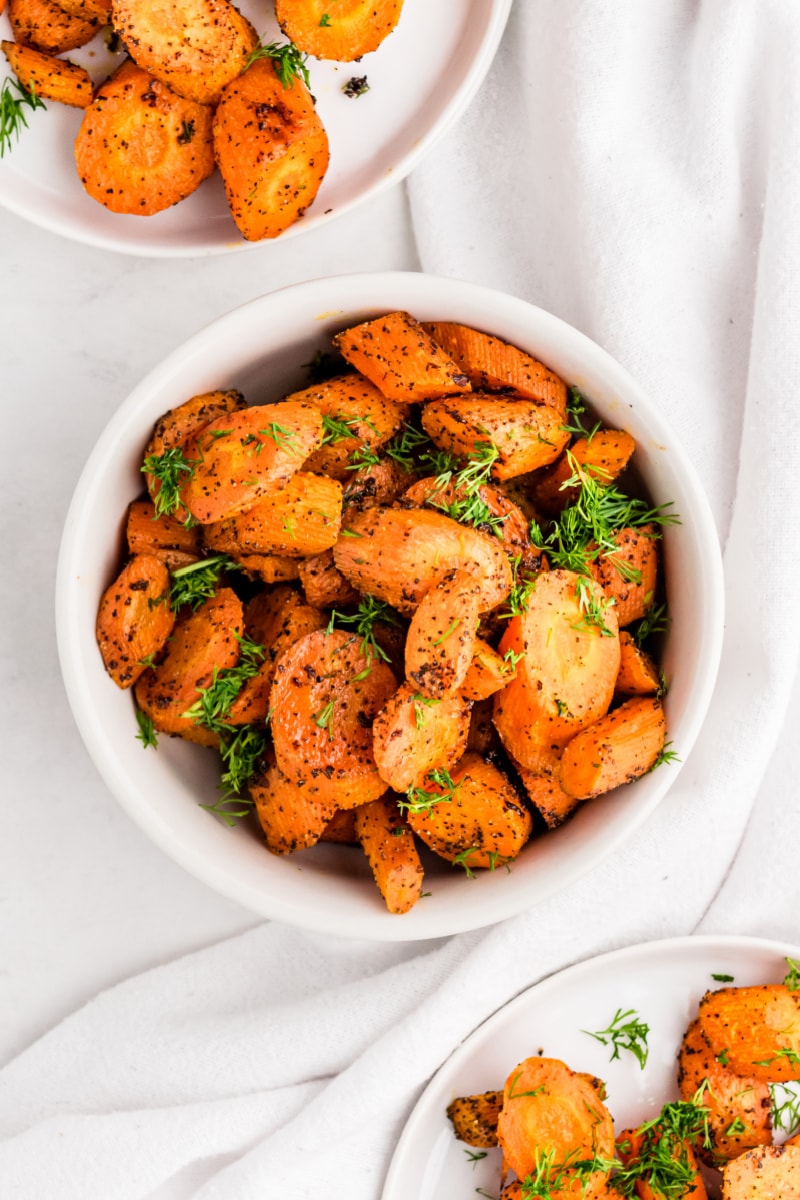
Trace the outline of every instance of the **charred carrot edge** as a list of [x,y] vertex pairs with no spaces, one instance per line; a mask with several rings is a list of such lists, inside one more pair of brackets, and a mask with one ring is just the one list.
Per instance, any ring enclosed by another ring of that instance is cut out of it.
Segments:
[[240,555],[236,560],[248,576],[259,579],[267,585],[299,579],[299,559],[276,555]]
[[664,711],[659,699],[652,697],[637,698],[627,701],[577,735],[568,743],[561,758],[560,783],[565,792],[579,800],[589,799],[640,777],[654,766],[664,745],[666,730]]
[[126,540],[131,554],[147,553],[159,559],[171,570],[198,560],[200,554],[200,543],[197,529],[186,525],[169,516],[156,517],[154,504],[150,500],[140,499],[130,503],[126,521]]
[[354,603],[358,601],[358,593],[334,565],[332,548],[319,554],[303,559],[299,564],[298,575],[307,603],[313,607],[322,609]]
[[491,1148],[497,1146],[497,1124],[504,1094],[499,1091],[490,1091],[481,1094],[459,1097],[452,1101],[447,1108],[447,1115],[453,1125],[455,1137],[469,1146]]
[[42,98],[74,107],[85,108],[91,103],[93,88],[90,76],[82,67],[41,52],[30,47],[3,40],[0,45],[11,68],[25,89]]
[[581,802],[564,791],[559,781],[559,765],[556,761],[549,769],[544,767],[538,771],[531,771],[515,762],[516,769],[529,800],[537,810],[549,829],[559,828],[579,806]]
[[123,689],[131,687],[145,671],[166,644],[174,625],[175,617],[166,600],[169,584],[169,573],[164,563],[152,555],[142,554],[134,557],[104,594],[100,603],[96,626],[96,636],[106,670],[117,685]]
[[286,855],[311,846],[318,842],[335,810],[333,801],[317,799],[313,787],[301,787],[284,776],[275,762],[271,761],[257,778],[250,783],[248,790],[255,804],[257,816],[269,850],[275,855]]
[[402,12],[403,0],[374,0],[368,5],[359,0],[283,0],[276,0],[276,17],[284,35],[305,53],[320,59],[342,62],[351,62],[376,50],[396,26]]
[[469,380],[454,361],[433,340],[420,323],[406,312],[395,312],[347,329],[334,336],[334,342],[343,357],[378,388],[387,398],[406,403],[427,400],[470,390]]
[[377,886],[390,913],[401,914],[410,910],[420,897],[423,879],[423,868],[411,832],[399,811],[396,801],[390,797],[383,797],[355,809],[355,825],[357,837],[367,857]]

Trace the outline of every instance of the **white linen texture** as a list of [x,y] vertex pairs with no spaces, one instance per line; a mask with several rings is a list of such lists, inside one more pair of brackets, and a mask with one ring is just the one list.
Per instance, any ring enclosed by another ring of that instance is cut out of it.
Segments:
[[750,934],[798,940],[800,816],[792,751],[800,625],[793,610],[800,592],[800,525],[792,497],[800,464],[796,427],[800,373],[800,4],[783,0],[516,0],[498,56],[471,109],[410,177],[408,191],[422,269],[493,286],[547,308],[601,344],[630,371],[671,421],[707,488],[724,549],[727,619],[720,678],[699,742],[665,801],[623,849],[564,893],[494,928],[407,947],[332,940],[272,922],[113,987],[63,1022],[0,1072],[0,1193],[5,1200],[317,1200],[378,1200],[395,1141],[424,1083],[468,1033],[509,998],[555,969],[613,947],[692,931]]

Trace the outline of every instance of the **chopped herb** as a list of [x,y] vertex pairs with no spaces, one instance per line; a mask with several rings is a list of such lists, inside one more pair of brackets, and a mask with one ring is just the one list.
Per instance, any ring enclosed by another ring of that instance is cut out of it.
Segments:
[[199,697],[181,716],[192,720],[215,732],[222,733],[230,730],[226,719],[245,682],[257,674],[265,656],[265,647],[247,638],[236,634],[240,649],[239,660],[234,667],[220,669],[214,666],[211,684],[207,688],[199,688]]
[[641,1136],[641,1144],[638,1152],[632,1160],[620,1167],[614,1178],[614,1187],[624,1198],[640,1195],[640,1183],[646,1184],[652,1193],[667,1200],[679,1200],[686,1195],[689,1187],[695,1181],[695,1167],[689,1156],[688,1144],[700,1140],[707,1149],[711,1146],[708,1119],[710,1110],[701,1102],[709,1086],[706,1079],[690,1101],[680,1101],[666,1104],[658,1116],[640,1126],[636,1132]]
[[144,748],[152,747],[157,749],[158,741],[152,718],[137,707],[136,712],[136,718],[138,729],[136,736],[142,743]]
[[413,700],[416,728],[419,729],[423,728],[427,720],[425,709],[441,703],[441,700],[437,698],[426,697],[419,693],[414,693]]
[[9,76],[4,79],[0,92],[0,158],[4,157],[6,150],[11,150],[12,140],[17,141],[23,127],[27,128],[26,108],[32,111],[46,107],[33,89],[29,90],[16,80]]
[[252,811],[253,802],[246,798],[240,798],[229,795],[224,795],[213,804],[200,804],[200,807],[219,817],[228,827],[234,828],[238,820],[248,815]]
[[498,865],[504,866],[509,875],[511,872],[510,864],[513,860],[511,856],[504,856],[498,851],[491,851],[488,853],[489,865],[489,870],[494,871]]
[[414,812],[427,812],[438,803],[452,802],[457,794],[461,783],[455,784],[448,770],[441,768],[435,768],[428,771],[423,782],[429,781],[437,788],[443,790],[429,791],[421,787],[411,787],[406,793],[406,799],[398,799],[397,803],[401,810],[406,810]]
[[227,571],[241,569],[227,554],[220,554],[182,566],[172,572],[169,596],[170,607],[175,611],[188,604],[195,612],[204,601],[214,595],[223,574]]
[[783,984],[791,991],[797,991],[800,987],[800,963],[787,956],[786,961],[790,969],[783,980]]
[[715,1055],[715,1060],[725,1067],[729,1064],[729,1052],[727,1048],[725,1048]]
[[676,763],[682,761],[676,752],[670,749],[672,742],[667,742],[657,756],[649,771],[651,772],[655,770],[660,766],[666,763]]
[[741,1118],[737,1117],[725,1130],[724,1133],[726,1137],[732,1136],[746,1132],[747,1128],[748,1128]]
[[666,604],[651,604],[645,615],[637,624],[633,632],[633,637],[639,647],[650,637],[665,632],[669,628],[670,619],[667,613]]
[[561,427],[564,431],[570,433],[576,437],[586,438],[588,443],[601,427],[601,422],[597,422],[591,429],[587,429],[583,422],[582,418],[586,413],[586,407],[582,396],[577,387],[573,386],[568,389],[567,408],[567,422]]
[[439,646],[453,634],[460,623],[461,623],[460,618],[455,618],[450,624],[447,630],[437,639],[432,644],[434,647]]
[[718,982],[734,982],[734,976],[724,973],[712,973],[711,978]]
[[[141,468],[142,472],[153,477],[159,486],[154,498],[154,506],[156,518],[173,514],[181,505],[180,491],[184,484],[191,479],[200,460],[188,460],[179,446],[168,450],[159,455],[152,454],[146,456]],[[187,526],[193,522],[190,515],[186,522]]]
[[[360,599],[357,611],[353,614],[345,614],[333,609],[326,631],[329,635],[336,627],[354,627],[356,635],[361,639],[361,653],[370,668],[373,661],[389,662],[389,656],[378,644],[375,638],[374,629],[377,622],[398,626],[399,620],[388,604],[368,594],[363,594]],[[359,533],[352,536],[361,536]]]
[[177,138],[178,144],[185,145],[191,142],[195,133],[195,122],[192,120],[183,120],[181,131]]
[[335,700],[329,700],[319,712],[313,715],[312,719],[317,727],[328,730],[328,740],[332,741],[334,737],[333,730],[333,721],[335,704]]
[[488,1151],[474,1151],[468,1148],[464,1148],[464,1152],[467,1158],[467,1161],[473,1165],[479,1161],[487,1157]]
[[789,1047],[783,1047],[773,1057],[763,1060],[755,1060],[754,1065],[770,1066],[773,1063],[785,1059],[793,1065],[800,1065],[800,1053]]
[[452,860],[452,865],[457,866],[461,866],[464,868],[467,878],[475,878],[475,874],[468,862],[469,857],[479,852],[479,848],[474,846],[466,848],[457,854]]
[[430,440],[425,432],[418,429],[404,421],[401,432],[394,437],[384,448],[386,455],[408,473],[412,473],[416,469],[415,452],[422,446],[428,444]]
[[615,598],[606,596],[601,589],[595,586],[591,578],[586,575],[578,575],[575,590],[575,594],[582,616],[572,628],[579,629],[589,626],[599,629],[601,636],[615,637],[614,632],[607,625],[605,621],[605,615],[609,609],[615,605]]
[[379,455],[369,445],[361,445],[350,453],[347,466],[347,470],[358,470],[379,464],[381,460]]
[[321,445],[334,444],[344,440],[353,438],[357,436],[352,427],[358,426],[361,418],[355,417],[348,419],[323,413],[322,422],[324,434]]
[[155,653],[151,653],[146,656],[138,661],[138,665],[141,665],[147,668],[153,668],[155,665]]
[[618,1009],[608,1028],[595,1032],[581,1030],[604,1044],[613,1046],[610,1061],[620,1059],[620,1050],[628,1050],[637,1060],[641,1069],[645,1067],[648,1055],[647,1038],[650,1027],[640,1019],[636,1011]]
[[267,745],[267,731],[253,724],[230,728],[228,732],[221,732],[219,751],[225,768],[220,781],[220,789],[225,793],[223,799],[238,797],[255,772],[266,751]]
[[508,649],[505,653],[502,660],[504,672],[508,672],[515,671],[517,665],[525,656],[525,651],[516,652],[512,649]]
[[568,705],[563,701],[558,698],[555,698],[555,702],[558,716],[562,717],[567,715],[569,711]]
[[[267,428],[259,429],[257,433],[273,441],[278,448],[296,455],[298,452],[297,435],[292,431],[274,421],[269,424]],[[242,440],[243,445],[254,444],[256,454],[260,453],[265,445],[257,435],[252,433],[245,436]]]
[[794,1134],[800,1127],[800,1095],[789,1085],[781,1083],[768,1084],[772,1107],[772,1123],[774,1128],[784,1130],[790,1135]]
[[263,58],[272,58],[275,72],[284,88],[291,89],[296,78],[301,78],[308,88],[310,84],[310,76],[306,65],[308,56],[300,51],[294,43],[290,42],[282,45],[273,41],[264,46],[260,41],[248,58],[244,68],[246,70],[257,60]]
[[357,98],[363,95],[370,90],[366,75],[362,76],[356,76],[352,77],[343,85],[342,90],[345,95],[350,98]]
[[515,1089],[522,1072],[520,1071],[515,1075],[509,1088],[508,1099],[514,1099],[526,1097],[534,1097],[545,1092],[545,1085],[543,1084],[533,1090],[517,1092]]
[[331,20],[329,14],[326,13],[321,16],[319,23],[319,27],[331,27]]

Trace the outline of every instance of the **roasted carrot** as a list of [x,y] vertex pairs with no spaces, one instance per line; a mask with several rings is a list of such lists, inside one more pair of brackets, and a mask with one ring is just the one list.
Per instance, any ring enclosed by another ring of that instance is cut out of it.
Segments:
[[350,604],[358,601],[358,593],[335,566],[331,548],[321,553],[304,558],[299,565],[299,577],[308,605],[321,609]]
[[93,90],[91,77],[82,67],[44,53],[27,46],[3,40],[0,45],[11,68],[24,88],[42,98],[75,107],[84,108],[91,104]]
[[333,799],[339,808],[352,808],[381,796],[388,788],[378,772],[372,746],[372,721],[398,685],[387,664],[364,656],[361,640],[343,630],[312,632],[298,640],[278,660],[270,701],[274,744],[278,765],[287,777],[299,783],[317,783],[325,799]]
[[763,985],[751,987],[729,987],[705,993],[699,1004],[700,1027],[713,1050],[725,1052],[728,1067],[734,1072],[768,1082],[785,1082],[800,1080],[800,992],[791,991],[784,985]]
[[459,686],[459,690],[466,699],[475,700],[487,699],[506,686],[514,674],[515,668],[511,660],[505,659],[492,648],[487,642],[480,638],[475,638],[471,659],[467,672]]
[[200,558],[200,543],[198,531],[169,516],[156,517],[154,504],[149,500],[141,499],[132,502],[129,507],[126,522],[126,539],[130,554],[149,554],[157,558],[171,570],[186,565]]
[[410,830],[398,808],[396,800],[390,796],[385,796],[359,807],[355,811],[355,826],[358,839],[367,857],[377,885],[389,912],[398,914],[408,912],[420,897],[423,879],[423,868]]
[[780,1146],[766,1146],[750,1150],[727,1164],[723,1171],[722,1200],[800,1200],[800,1147],[784,1145]]
[[613,606],[603,611],[601,591],[593,582],[561,569],[540,574],[522,602],[523,611],[511,618],[499,646],[500,654],[518,658],[515,674],[506,687],[495,695],[495,723],[508,752],[523,766],[534,772],[552,765],[552,760],[575,734],[602,716],[609,707],[619,666],[619,643]]
[[592,575],[608,595],[614,599],[619,626],[622,628],[643,617],[652,603],[656,590],[658,553],[655,526],[646,525],[639,528],[624,528],[613,537],[617,548],[613,553],[601,556],[591,566]]
[[276,17],[285,36],[305,53],[320,59],[350,62],[376,50],[381,43],[394,29],[400,17],[403,0],[276,0]]
[[510,591],[511,573],[507,557],[497,539],[431,510],[423,509],[406,510],[375,508],[355,514],[343,522],[339,539],[334,548],[334,562],[343,575],[361,592],[377,596],[402,612],[413,612],[426,593],[452,569],[469,570],[481,586],[480,609],[486,611],[498,605]]
[[214,170],[210,109],[180,96],[129,60],[99,89],[85,112],[75,143],[75,158],[79,176],[87,194],[113,212],[144,216],[164,210],[192,193]]
[[689,1026],[682,1041],[678,1059],[678,1083],[682,1100],[689,1102],[702,1088],[702,1103],[706,1110],[708,1119],[709,1145],[699,1138],[694,1148],[702,1160],[717,1166],[755,1146],[769,1144],[772,1140],[771,1110],[772,1104],[768,1084],[754,1078],[751,1074],[740,1075],[729,1069],[727,1050],[714,1051],[702,1031],[699,1020],[695,1019]]
[[279,81],[273,60],[259,59],[225,87],[216,109],[213,130],[215,152],[232,216],[244,238],[250,241],[276,237],[300,218],[316,197],[329,163],[328,138],[308,90],[298,77],[288,89]]
[[325,827],[320,837],[320,842],[328,842],[357,845],[359,840],[356,833],[355,816],[357,809],[337,809]]
[[505,775],[492,763],[473,753],[467,753],[450,772],[450,782],[426,784],[424,797],[418,802],[413,793],[409,798],[408,822],[415,833],[437,854],[450,862],[459,864],[469,873],[478,868],[495,869],[506,865],[515,859],[531,834],[532,822],[530,813]]
[[375,386],[356,372],[350,372],[292,394],[287,399],[304,401],[315,405],[323,414],[325,429],[322,446],[311,455],[306,464],[306,470],[327,475],[342,481],[349,480],[352,474],[351,456],[361,448],[375,449],[385,444],[400,427],[408,411],[406,407],[386,398]]
[[300,471],[287,480],[268,487],[255,503],[245,511],[216,522],[203,525],[203,538],[206,545],[218,552],[225,552],[237,559],[243,555],[275,554],[296,557],[317,554],[332,548],[338,536],[342,509],[342,486],[337,480]]
[[670,1129],[657,1124],[646,1129],[631,1129],[623,1131],[617,1136],[616,1145],[617,1155],[625,1167],[636,1167],[638,1176],[635,1180],[633,1194],[643,1200],[663,1200],[664,1188],[658,1185],[667,1179],[674,1192],[676,1186],[682,1187],[681,1196],[684,1200],[707,1200],[707,1192],[691,1145],[687,1142],[676,1138]]
[[322,419],[318,409],[305,403],[281,402],[274,404],[248,408],[219,417],[190,437],[185,444],[185,457],[195,466],[181,489],[181,499],[194,519],[204,524],[220,521],[246,510],[277,485],[287,482],[322,439]]
[[558,828],[578,808],[581,802],[574,797],[566,793],[560,783],[560,762],[555,758],[549,766],[544,761],[536,771],[529,770],[518,763],[514,764],[529,801],[536,809],[549,829]]
[[230,588],[221,588],[195,611],[182,612],[176,621],[171,639],[160,662],[140,678],[134,690],[137,706],[151,719],[156,730],[208,745],[217,745],[218,737],[186,714],[199,697],[201,690],[210,687],[217,672],[236,665],[240,654],[239,637],[243,631],[243,615],[241,602]]
[[459,688],[471,664],[479,619],[480,586],[467,571],[455,570],[446,575],[426,593],[413,615],[407,634],[405,649],[405,672],[407,680],[424,696],[440,699]]
[[112,23],[136,63],[180,96],[205,105],[217,104],[225,85],[241,73],[258,40],[255,30],[229,0],[172,0],[167,6],[149,0],[112,0]]
[[366,465],[353,473],[346,486],[344,497],[345,504],[350,508],[360,510],[373,507],[389,506],[399,499],[407,488],[410,480],[415,476],[390,458],[380,458],[378,462]]
[[255,804],[258,818],[269,850],[276,855],[286,855],[313,845],[319,840],[336,809],[335,801],[318,799],[316,786],[312,783],[302,786],[284,777],[273,758],[248,786],[248,790]]
[[497,1146],[497,1125],[504,1094],[495,1090],[484,1093],[456,1098],[447,1107],[447,1115],[452,1123],[456,1138],[470,1146],[491,1148]]
[[576,735],[565,748],[561,759],[560,782],[564,791],[577,799],[589,799],[638,778],[653,768],[664,745],[666,728],[663,706],[657,697],[636,697],[627,701]]
[[490,444],[496,448],[499,457],[492,468],[493,477],[501,480],[525,474],[554,462],[570,438],[563,426],[563,416],[554,408],[523,399],[499,397],[483,393],[468,396],[453,396],[434,401],[424,407],[422,425],[436,445],[457,455],[468,456],[482,445]]
[[475,391],[511,393],[554,408],[564,417],[566,413],[566,386],[561,378],[541,363],[523,351],[496,337],[460,324],[445,322],[428,322],[425,327],[437,343],[452,356],[467,375]]
[[86,19],[69,15],[53,0],[8,0],[8,17],[16,42],[48,54],[58,54],[83,46],[94,37],[100,26],[96,18]]
[[473,751],[485,757],[495,755],[502,750],[501,743],[492,719],[493,704],[491,698],[487,700],[479,700],[473,703],[470,715],[470,723],[467,741],[466,750]]
[[623,630],[620,634],[620,667],[615,686],[615,694],[622,696],[647,695],[662,691],[662,682],[658,670],[652,658],[638,646],[631,634]]
[[267,585],[299,579],[299,559],[277,555],[242,555],[237,558],[238,564],[250,578],[258,579]]
[[460,758],[464,750],[469,730],[470,704],[457,694],[438,700],[431,700],[421,695],[412,685],[403,684],[386,702],[373,723],[373,752],[381,776],[396,792],[405,792],[413,786],[426,786],[425,778],[431,769],[447,769]]
[[437,345],[419,322],[406,312],[395,312],[347,329],[336,335],[333,340],[343,357],[378,388],[385,396],[401,403],[429,400],[470,390],[469,380],[450,356]]
[[[562,1164],[571,1156],[586,1160],[598,1156],[610,1160],[614,1150],[613,1122],[596,1089],[585,1075],[575,1073],[559,1060],[534,1056],[525,1060],[512,1070],[505,1084],[502,1108],[498,1120],[498,1141],[503,1151],[504,1164],[522,1180],[534,1171],[541,1156],[552,1152],[554,1164]],[[568,1169],[562,1175],[570,1178]]]
[[169,584],[169,573],[164,563],[152,555],[140,554],[133,558],[102,596],[97,617],[96,636],[106,670],[120,688],[127,688],[133,685],[165,646],[173,628],[175,617],[166,600]]
[[564,455],[537,475],[533,488],[533,497],[535,504],[548,514],[557,514],[574,501],[578,489],[577,485],[566,486],[576,473],[576,468],[581,468],[600,483],[604,485],[613,481],[625,468],[635,449],[634,439],[625,431],[599,429],[589,437],[577,438]]
[[101,26],[110,24],[111,18],[112,0],[57,0],[59,7],[72,16],[79,17],[88,21],[95,21]]

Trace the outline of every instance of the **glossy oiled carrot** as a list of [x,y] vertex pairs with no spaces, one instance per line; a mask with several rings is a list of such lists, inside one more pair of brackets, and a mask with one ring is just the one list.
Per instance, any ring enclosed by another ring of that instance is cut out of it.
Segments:
[[381,796],[389,786],[378,773],[372,746],[372,722],[398,684],[386,663],[365,657],[360,638],[340,630],[312,632],[298,640],[278,660],[270,700],[271,724],[277,761],[284,775],[297,782],[317,784],[323,797],[336,800],[335,807],[352,808]]
[[408,813],[409,824],[416,834],[442,858],[462,865],[468,872],[478,868],[499,869],[515,859],[531,834],[532,822],[530,812],[506,776],[493,764],[476,754],[466,753],[450,773],[452,787],[434,783],[424,789],[433,796],[441,795],[441,801],[427,801],[420,809],[411,808]]
[[196,466],[181,490],[182,502],[195,519],[204,525],[244,512],[278,484],[285,483],[298,471],[322,438],[322,418],[318,409],[306,403],[283,402],[275,404],[248,408],[225,415],[205,426],[185,442],[185,457]]
[[126,522],[126,540],[131,554],[147,553],[157,558],[172,570],[189,564],[200,557],[200,543],[198,530],[169,516],[155,517],[155,507],[150,500],[141,499],[132,502],[129,507]]
[[527,400],[477,394],[470,396],[454,396],[432,402],[423,409],[422,425],[438,446],[457,455],[466,456],[473,454],[478,447],[491,442],[500,455],[492,468],[492,477],[502,480],[525,474],[547,465],[556,459],[570,438],[565,430],[561,414],[554,408]]
[[576,735],[565,748],[561,759],[560,782],[564,791],[577,799],[589,799],[638,778],[653,767],[664,745],[666,730],[665,718],[662,703],[656,697],[637,697],[627,701]]
[[37,49],[43,53],[58,54],[80,47],[92,40],[100,26],[96,18],[85,19],[67,14],[54,0],[8,0],[8,18],[17,43]]
[[164,563],[152,555],[138,554],[130,561],[102,597],[97,617],[96,636],[106,670],[119,687],[127,688],[133,685],[165,645],[172,631],[175,617],[165,599],[169,589],[169,573]]
[[539,813],[549,829],[558,828],[579,806],[579,800],[565,792],[560,782],[560,762],[556,759],[548,766],[544,761],[537,771],[529,770],[519,763],[514,763],[529,800]]
[[72,16],[79,17],[85,20],[98,22],[102,26],[110,24],[111,18],[112,0],[57,0],[59,7]]
[[359,843],[356,833],[355,816],[357,809],[337,809],[325,827],[320,837],[319,841],[355,845]]
[[786,1145],[761,1147],[746,1152],[726,1165],[723,1172],[722,1200],[796,1200],[800,1195],[800,1147]]
[[249,241],[276,237],[297,220],[313,202],[327,170],[329,159],[328,138],[304,81],[296,77],[289,88],[284,87],[276,73],[273,59],[259,59],[225,87],[215,112],[213,130],[215,154],[233,219],[243,236]]
[[561,569],[541,574],[527,597],[525,610],[511,619],[499,646],[500,653],[518,656],[515,674],[506,687],[495,695],[495,722],[506,747],[514,759],[533,772],[547,766],[573,736],[605,713],[609,707],[619,666],[619,644],[613,607],[600,611],[602,595],[595,584]]
[[464,750],[469,730],[470,704],[457,694],[438,700],[431,700],[421,695],[412,685],[403,684],[387,701],[375,720],[373,727],[373,752],[381,776],[396,792],[406,792],[410,787],[423,784],[428,771],[434,768],[448,768],[460,758]]
[[407,634],[405,650],[405,674],[407,679],[423,696],[441,699],[461,686],[469,668],[472,658],[479,618],[480,586],[467,571],[456,570],[449,573],[426,593],[413,615]]
[[348,482],[352,476],[351,455],[360,448],[367,447],[374,449],[384,445],[400,427],[408,411],[406,407],[386,398],[375,386],[356,372],[350,372],[292,394],[286,399],[306,401],[318,407],[327,420],[323,445],[311,455],[306,464],[306,470],[327,475]]
[[768,1082],[787,1082],[800,1079],[800,991],[790,991],[785,985],[764,985],[751,987],[729,987],[706,993],[700,1002],[699,1013],[700,1028],[713,1049],[726,1052],[727,1064],[732,1071]]
[[199,698],[201,690],[209,687],[218,671],[235,666],[241,653],[239,640],[244,628],[242,604],[230,588],[221,588],[194,612],[180,613],[163,657],[153,670],[147,671],[135,686],[136,705],[151,719],[156,730],[207,745],[217,745],[218,737],[185,714]]
[[299,577],[308,605],[322,609],[336,606],[340,607],[358,602],[358,593],[337,569],[334,563],[332,550],[328,549],[321,553],[304,558],[299,565]]
[[284,776],[272,758],[263,770],[247,787],[256,807],[257,815],[269,850],[276,855],[286,855],[313,845],[319,840],[336,808],[335,802],[329,799],[320,800],[314,784],[302,786]]
[[468,375],[473,388],[477,391],[513,392],[520,397],[551,406],[558,411],[563,419],[566,412],[566,386],[561,378],[528,354],[496,337],[460,324],[445,322],[424,323],[435,341],[447,351]]
[[423,869],[411,832],[401,814],[393,797],[385,796],[355,809],[355,825],[356,833],[369,862],[378,888],[390,913],[400,914],[409,911],[420,897],[423,879]]
[[574,486],[564,486],[576,474],[576,467],[584,468],[587,475],[592,476],[604,485],[613,481],[625,468],[635,449],[634,439],[626,431],[600,429],[591,436],[576,439],[569,448],[569,452],[537,476],[532,491],[534,502],[546,513],[555,514],[574,501],[578,489]]
[[401,403],[429,400],[470,390],[469,379],[447,353],[437,345],[419,322],[406,312],[394,312],[348,329],[334,336],[334,342],[344,358],[375,385],[386,396]]
[[407,470],[390,458],[381,458],[377,463],[367,465],[352,473],[346,487],[344,499],[347,507],[356,510],[392,505],[400,498],[407,488],[410,480],[414,478],[414,473]]
[[214,170],[210,110],[205,106],[177,95],[164,83],[131,62],[126,62],[98,91],[86,110],[74,145],[77,172],[88,195],[115,213],[144,216],[160,212],[191,194]]
[[506,686],[515,673],[515,668],[511,660],[506,660],[481,638],[476,638],[473,647],[471,660],[467,672],[458,689],[465,698],[476,701],[488,698]]
[[639,647],[633,637],[626,631],[621,631],[620,636],[620,667],[615,686],[615,694],[622,696],[647,695],[660,691],[662,687],[659,671],[651,657]]
[[41,98],[84,109],[91,103],[93,90],[91,78],[82,67],[40,52],[30,47],[3,40],[0,45],[14,73],[27,91],[32,92]]
[[274,584],[286,581],[298,580],[300,559],[277,555],[240,555],[237,559],[238,564],[250,578],[260,580],[266,584]]
[[501,543],[494,537],[458,523],[443,515],[428,509],[409,510],[373,508],[343,520],[340,537],[334,548],[334,560],[338,569],[358,590],[381,598],[402,612],[412,612],[428,591],[454,568],[471,571],[481,588],[480,609],[486,611],[498,605],[510,591],[511,571]]
[[331,548],[337,540],[340,526],[342,506],[342,486],[338,481],[302,470],[285,481],[268,488],[256,502],[244,512],[203,526],[203,538],[206,545],[218,552],[225,552],[238,559],[243,555],[275,554],[296,557],[318,554]]
[[453,1125],[454,1135],[461,1141],[470,1146],[491,1148],[497,1146],[497,1124],[504,1094],[495,1090],[484,1093],[456,1098],[447,1107],[447,1115]]
[[624,528],[613,537],[617,548],[613,555],[603,555],[590,567],[594,577],[609,597],[614,599],[617,618],[620,629],[643,617],[653,602],[657,582],[658,546],[655,527],[650,524],[637,528]]
[[360,59],[363,55],[373,52],[394,29],[400,17],[404,0],[276,0],[276,17],[284,35],[304,52],[317,58],[348,62]]

